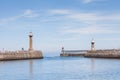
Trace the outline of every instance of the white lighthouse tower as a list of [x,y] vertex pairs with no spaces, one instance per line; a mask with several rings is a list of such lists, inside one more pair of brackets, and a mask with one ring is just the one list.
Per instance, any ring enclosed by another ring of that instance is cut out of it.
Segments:
[[94,39],[92,39],[91,44],[91,51],[95,51],[95,43]]

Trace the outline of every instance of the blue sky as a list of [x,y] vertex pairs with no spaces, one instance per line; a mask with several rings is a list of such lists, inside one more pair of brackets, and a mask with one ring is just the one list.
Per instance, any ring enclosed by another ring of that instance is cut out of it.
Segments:
[[0,47],[1,51],[4,47],[5,50],[20,50],[23,46],[27,51],[28,49],[28,40],[29,40],[28,36],[30,31],[32,31],[34,36],[33,38],[34,40],[34,49],[41,50],[45,53],[60,52],[62,46],[64,46],[66,50],[67,49],[90,49],[90,43],[93,37],[95,39],[96,45],[96,49],[101,49],[120,48],[120,4],[119,6],[120,1],[118,0],[0,0]]

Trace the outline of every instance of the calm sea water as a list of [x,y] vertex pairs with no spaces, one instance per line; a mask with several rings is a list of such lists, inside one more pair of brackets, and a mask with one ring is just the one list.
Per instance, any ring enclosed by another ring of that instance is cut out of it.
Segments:
[[0,62],[0,80],[120,80],[120,59],[96,59],[92,58],[74,57],[46,57],[46,58],[38,60],[27,60],[9,61],[4,61]]

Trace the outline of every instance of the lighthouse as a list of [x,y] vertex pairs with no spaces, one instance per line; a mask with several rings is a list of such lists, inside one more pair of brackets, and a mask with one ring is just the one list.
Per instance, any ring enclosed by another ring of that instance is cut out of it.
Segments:
[[32,38],[33,36],[32,32],[30,32],[29,37],[29,51],[33,51],[33,42]]
[[64,48],[63,46],[61,51],[64,55]]
[[91,44],[91,51],[95,51],[95,43],[94,39],[92,39]]

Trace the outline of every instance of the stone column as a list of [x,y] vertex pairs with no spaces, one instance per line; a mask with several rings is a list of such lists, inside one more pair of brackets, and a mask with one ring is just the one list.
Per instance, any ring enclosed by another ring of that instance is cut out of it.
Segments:
[[91,44],[91,51],[95,51],[95,43],[94,39],[92,39]]
[[29,37],[29,51],[33,51],[33,42],[32,38],[33,36],[32,32],[30,32]]

